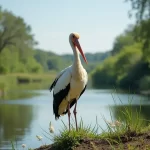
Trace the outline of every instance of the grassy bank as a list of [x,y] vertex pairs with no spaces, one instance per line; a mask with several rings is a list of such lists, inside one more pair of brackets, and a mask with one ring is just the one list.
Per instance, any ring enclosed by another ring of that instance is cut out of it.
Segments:
[[26,92],[21,93],[21,90],[29,90],[44,89],[48,89],[52,81],[55,77],[56,73],[54,72],[48,72],[50,73],[36,74],[24,74],[18,73],[12,74],[0,75],[0,99],[13,99],[23,97],[29,96],[32,94],[30,93],[24,93]]
[[[59,134],[51,133],[44,132],[45,137],[52,139],[53,143],[54,144],[48,145],[43,145],[39,148],[35,149],[36,150],[89,150],[87,149],[96,150],[124,150],[122,149],[129,150],[149,150],[150,148],[150,127],[149,122],[150,121],[142,119],[140,114],[141,112],[141,106],[135,111],[132,107],[131,101],[129,101],[129,106],[131,107],[126,107],[126,106],[122,109],[118,110],[118,116],[115,120],[111,119],[112,120],[107,120],[103,118],[106,124],[106,129],[102,129],[101,125],[98,123],[97,116],[96,118],[96,122],[94,128],[89,125],[85,125],[81,118],[79,125],[78,126],[78,131],[76,131],[75,126],[73,123],[72,125],[70,133],[68,130],[68,126],[63,123],[63,128],[59,132]],[[111,116],[111,112],[110,110],[110,114]],[[44,138],[43,141],[44,143]]]
[[60,135],[54,136],[54,143],[50,145],[43,145],[40,147],[33,150],[89,150],[87,149],[94,150],[149,150],[150,148],[150,126],[149,126],[142,129],[138,132],[132,131],[127,130],[126,132],[121,132],[117,130],[114,129],[117,127],[113,127],[114,132],[105,132],[101,134],[96,134],[95,130],[92,129],[88,127],[81,128],[76,132],[74,128],[71,129],[71,132],[67,131],[69,130],[64,130],[60,132]]

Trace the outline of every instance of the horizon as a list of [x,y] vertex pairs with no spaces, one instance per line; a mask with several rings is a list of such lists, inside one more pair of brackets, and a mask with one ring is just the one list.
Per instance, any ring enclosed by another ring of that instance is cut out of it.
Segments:
[[40,0],[38,2],[35,0],[30,1],[28,0],[21,2],[18,0],[8,1],[10,0],[2,0],[0,4],[2,8],[12,12],[14,15],[22,17],[25,20],[26,24],[30,25],[32,29],[32,32],[35,36],[35,40],[39,43],[36,48],[42,49],[46,51],[50,51],[59,54],[72,54],[72,52],[68,39],[70,33],[76,31],[80,34],[80,39],[79,39],[81,46],[85,53],[94,53],[110,51],[112,49],[113,43],[116,37],[124,31],[130,24],[134,24],[135,20],[133,19],[129,19],[128,14],[129,9],[130,11],[130,4],[124,1],[116,0],[112,2],[108,1],[102,1],[96,0],[88,2],[86,0],[80,1],[79,0],[73,1],[65,0],[62,2],[45,0],[44,3]]

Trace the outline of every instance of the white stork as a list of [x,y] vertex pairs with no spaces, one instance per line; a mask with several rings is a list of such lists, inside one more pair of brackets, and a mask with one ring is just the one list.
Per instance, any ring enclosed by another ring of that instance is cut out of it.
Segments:
[[75,103],[74,111],[73,111],[75,119],[76,127],[76,131],[77,129],[77,122],[76,113],[77,101],[84,92],[86,88],[88,80],[88,76],[86,71],[82,66],[80,58],[79,53],[80,52],[85,62],[87,63],[86,57],[85,56],[80,45],[78,40],[79,38],[79,34],[75,33],[71,33],[69,37],[69,42],[72,48],[74,55],[74,60],[73,65],[70,66],[66,68],[59,73],[50,87],[50,92],[53,88],[53,111],[55,115],[55,119],[57,120],[60,116],[65,114],[68,113],[69,129],[70,132],[70,118],[71,112],[70,114],[70,109]]

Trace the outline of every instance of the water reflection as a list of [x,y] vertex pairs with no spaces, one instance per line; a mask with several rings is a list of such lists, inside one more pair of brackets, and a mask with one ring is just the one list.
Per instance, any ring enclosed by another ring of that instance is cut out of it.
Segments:
[[[15,136],[18,144],[18,149],[20,149],[23,142],[32,148],[40,147],[41,143],[36,139],[36,135],[40,135],[43,136],[43,141],[48,144],[52,142],[49,139],[45,138],[43,134],[44,133],[43,129],[48,132],[48,126],[50,121],[52,122],[55,128],[56,133],[58,133],[58,130],[62,128],[62,123],[61,121],[62,119],[67,126],[68,124],[67,114],[59,119],[61,120],[55,121],[52,108],[53,102],[52,93],[46,90],[33,91],[41,94],[38,96],[26,99],[8,100],[0,101],[0,149],[6,149],[11,148],[10,140],[14,139]],[[129,105],[129,101],[132,101],[133,113],[134,114],[141,104],[142,106],[141,113],[141,117],[145,119],[150,119],[149,112],[150,107],[150,103],[149,98],[135,94],[115,93],[111,90],[87,90],[80,99],[78,103],[77,112],[78,122],[82,116],[82,118],[85,124],[89,125],[90,124],[94,126],[96,122],[96,117],[97,115],[98,122],[104,130],[106,128],[106,124],[105,124],[103,116],[104,116],[106,120],[111,120],[110,111],[112,111],[112,115],[114,119],[118,119],[119,115],[119,111]]]
[[6,100],[13,99],[11,100],[17,99],[28,98],[38,95],[38,93],[31,91],[33,92],[26,90],[13,90],[5,92],[5,94],[1,96],[0,95],[0,100]]
[[[32,106],[16,105],[1,104],[0,107],[0,132],[0,146],[3,145],[10,145],[10,141],[16,139],[14,140],[21,141],[23,136],[28,132],[29,133],[30,131],[29,126],[30,126],[33,119],[34,118],[36,117],[36,113],[35,113],[33,108]],[[20,136],[15,136],[18,135]]]

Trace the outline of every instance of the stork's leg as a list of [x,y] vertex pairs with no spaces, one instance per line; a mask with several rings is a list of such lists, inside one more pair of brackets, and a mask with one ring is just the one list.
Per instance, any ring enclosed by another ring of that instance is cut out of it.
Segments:
[[76,127],[76,132],[78,130],[77,123],[77,119],[76,115],[77,113],[76,109],[77,105],[77,99],[75,105],[75,106],[73,111],[75,119]]
[[68,100],[68,115],[69,127],[69,133],[70,131],[70,114],[71,116],[70,109],[70,102]]

